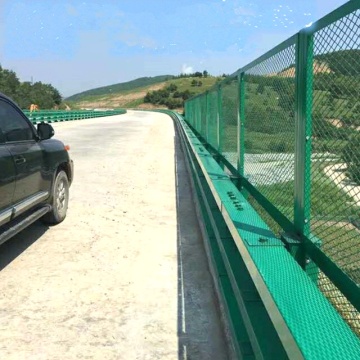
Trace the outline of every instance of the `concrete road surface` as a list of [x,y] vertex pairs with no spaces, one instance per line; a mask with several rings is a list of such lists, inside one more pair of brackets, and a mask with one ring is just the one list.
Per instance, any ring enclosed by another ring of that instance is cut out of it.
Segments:
[[189,182],[171,119],[167,115],[142,112],[130,112],[126,115],[54,124],[55,136],[71,146],[71,155],[75,163],[75,179],[71,190],[70,205],[67,219],[60,225],[49,228],[38,222],[0,247],[0,359],[40,360],[95,359],[228,359],[227,349],[218,313],[216,300],[189,189]]

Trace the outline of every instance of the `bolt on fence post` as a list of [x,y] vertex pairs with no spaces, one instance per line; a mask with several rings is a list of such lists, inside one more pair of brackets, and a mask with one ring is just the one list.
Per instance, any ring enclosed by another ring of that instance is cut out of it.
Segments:
[[[311,182],[311,149],[312,127],[312,110],[313,88],[313,33],[308,29],[303,29],[298,35],[296,45],[296,83],[295,90],[296,94],[295,129],[295,172],[294,209],[294,223],[297,234],[309,237],[310,233]],[[306,269],[306,257],[304,244],[301,244],[295,256],[296,259],[303,268]],[[314,281],[317,277],[317,271],[310,270],[315,276]]]
[[241,72],[238,76],[238,112],[237,133],[238,131],[237,138],[237,169],[240,176],[244,177],[245,143],[244,145],[245,139],[244,127],[245,123],[245,73]]
[[222,89],[221,84],[218,85],[217,94],[217,100],[218,104],[217,109],[217,141],[218,149],[217,149],[220,154],[222,154],[222,150],[223,130],[223,124],[222,120],[223,116],[222,111]]

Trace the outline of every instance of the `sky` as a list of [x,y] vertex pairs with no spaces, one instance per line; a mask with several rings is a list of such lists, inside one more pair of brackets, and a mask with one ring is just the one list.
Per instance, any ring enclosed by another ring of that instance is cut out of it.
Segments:
[[90,1],[72,0],[0,0],[0,63],[3,68],[14,70],[22,81],[39,81],[52,84],[66,97],[81,91],[131,80],[142,76],[171,75],[207,70],[213,76],[234,72],[311,23],[344,4],[347,0],[177,0],[94,0]]

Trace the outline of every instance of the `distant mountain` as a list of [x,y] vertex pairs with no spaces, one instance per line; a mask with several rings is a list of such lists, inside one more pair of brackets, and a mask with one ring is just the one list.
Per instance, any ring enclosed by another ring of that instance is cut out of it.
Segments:
[[169,80],[175,77],[171,75],[159,75],[161,76],[149,77],[144,77],[140,78],[130,81],[97,88],[88,90],[80,93],[78,93],[66,98],[67,101],[80,101],[92,96],[106,95],[110,95],[116,93],[126,91],[131,91],[138,88],[149,86]]

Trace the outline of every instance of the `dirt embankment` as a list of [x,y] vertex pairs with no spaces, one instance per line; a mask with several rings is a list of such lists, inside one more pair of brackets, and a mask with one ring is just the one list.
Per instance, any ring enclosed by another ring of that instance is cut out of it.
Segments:
[[[313,66],[313,73],[316,74],[320,73],[324,73],[328,74],[333,72],[327,63],[315,60],[314,59]],[[277,73],[273,73],[266,75],[269,76],[291,77],[295,77],[295,66],[293,66]]]
[[[123,107],[130,106],[138,100],[142,100],[146,95],[147,91],[153,91],[162,89],[166,84],[165,82],[157,84],[145,88],[141,88],[130,93],[117,94],[111,95],[107,95],[100,97],[96,100],[88,100],[82,101],[77,103],[77,107],[84,108],[103,108]],[[142,108],[151,109],[150,105]]]

